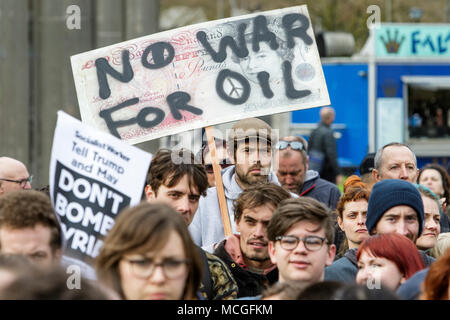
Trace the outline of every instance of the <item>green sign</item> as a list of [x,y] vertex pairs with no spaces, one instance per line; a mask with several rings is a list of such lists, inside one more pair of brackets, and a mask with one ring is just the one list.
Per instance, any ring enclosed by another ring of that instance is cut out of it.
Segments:
[[381,24],[380,27],[375,29],[375,55],[378,57],[450,57],[450,24],[394,24]]

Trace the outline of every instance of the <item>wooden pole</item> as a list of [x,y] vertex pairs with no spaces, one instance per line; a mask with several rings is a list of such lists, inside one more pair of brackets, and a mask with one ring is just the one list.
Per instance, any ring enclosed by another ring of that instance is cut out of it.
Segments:
[[232,233],[231,225],[229,216],[228,209],[226,202],[221,173],[221,169],[218,163],[216,152],[216,147],[214,139],[214,134],[211,126],[207,126],[205,129],[207,137],[210,153],[211,151],[211,156],[214,175],[217,191],[218,198],[222,221],[224,229],[224,233],[226,237],[230,236]]

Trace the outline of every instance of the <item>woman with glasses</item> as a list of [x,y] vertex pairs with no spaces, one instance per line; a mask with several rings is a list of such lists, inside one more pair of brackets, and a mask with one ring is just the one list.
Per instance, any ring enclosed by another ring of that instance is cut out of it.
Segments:
[[140,205],[124,210],[116,220],[115,224],[105,239],[104,244],[96,260],[97,273],[99,280],[115,290],[123,299],[132,300],[167,300],[196,299],[202,275],[200,256],[191,238],[185,223],[178,213],[165,204],[157,204],[141,203]]
[[356,256],[358,267],[358,272],[356,278],[358,284],[366,285],[369,289],[386,288],[391,290],[395,290],[408,279],[417,272],[425,268],[425,266],[417,249],[413,242],[404,236],[396,233],[388,233],[386,234],[379,234],[371,237],[364,241],[359,248]]

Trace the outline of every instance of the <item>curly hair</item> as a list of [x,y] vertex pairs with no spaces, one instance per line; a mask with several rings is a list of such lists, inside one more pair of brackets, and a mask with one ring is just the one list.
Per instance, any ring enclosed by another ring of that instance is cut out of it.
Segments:
[[7,227],[5,228],[16,229],[33,228],[39,224],[49,228],[51,233],[50,242],[50,246],[54,252],[62,247],[62,232],[61,227],[50,200],[48,196],[42,192],[33,190],[19,190],[8,193],[0,198],[0,228]]

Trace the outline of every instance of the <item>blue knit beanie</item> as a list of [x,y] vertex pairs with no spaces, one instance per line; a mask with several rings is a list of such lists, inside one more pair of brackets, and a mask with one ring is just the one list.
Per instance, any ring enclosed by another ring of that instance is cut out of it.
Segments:
[[414,186],[413,184],[407,181],[394,179],[387,179],[379,182],[374,185],[369,199],[366,223],[367,228],[370,233],[385,212],[391,208],[400,205],[406,205],[412,207],[416,212],[418,216],[419,228],[419,237],[422,232],[424,217],[424,212],[423,201],[419,192]]

